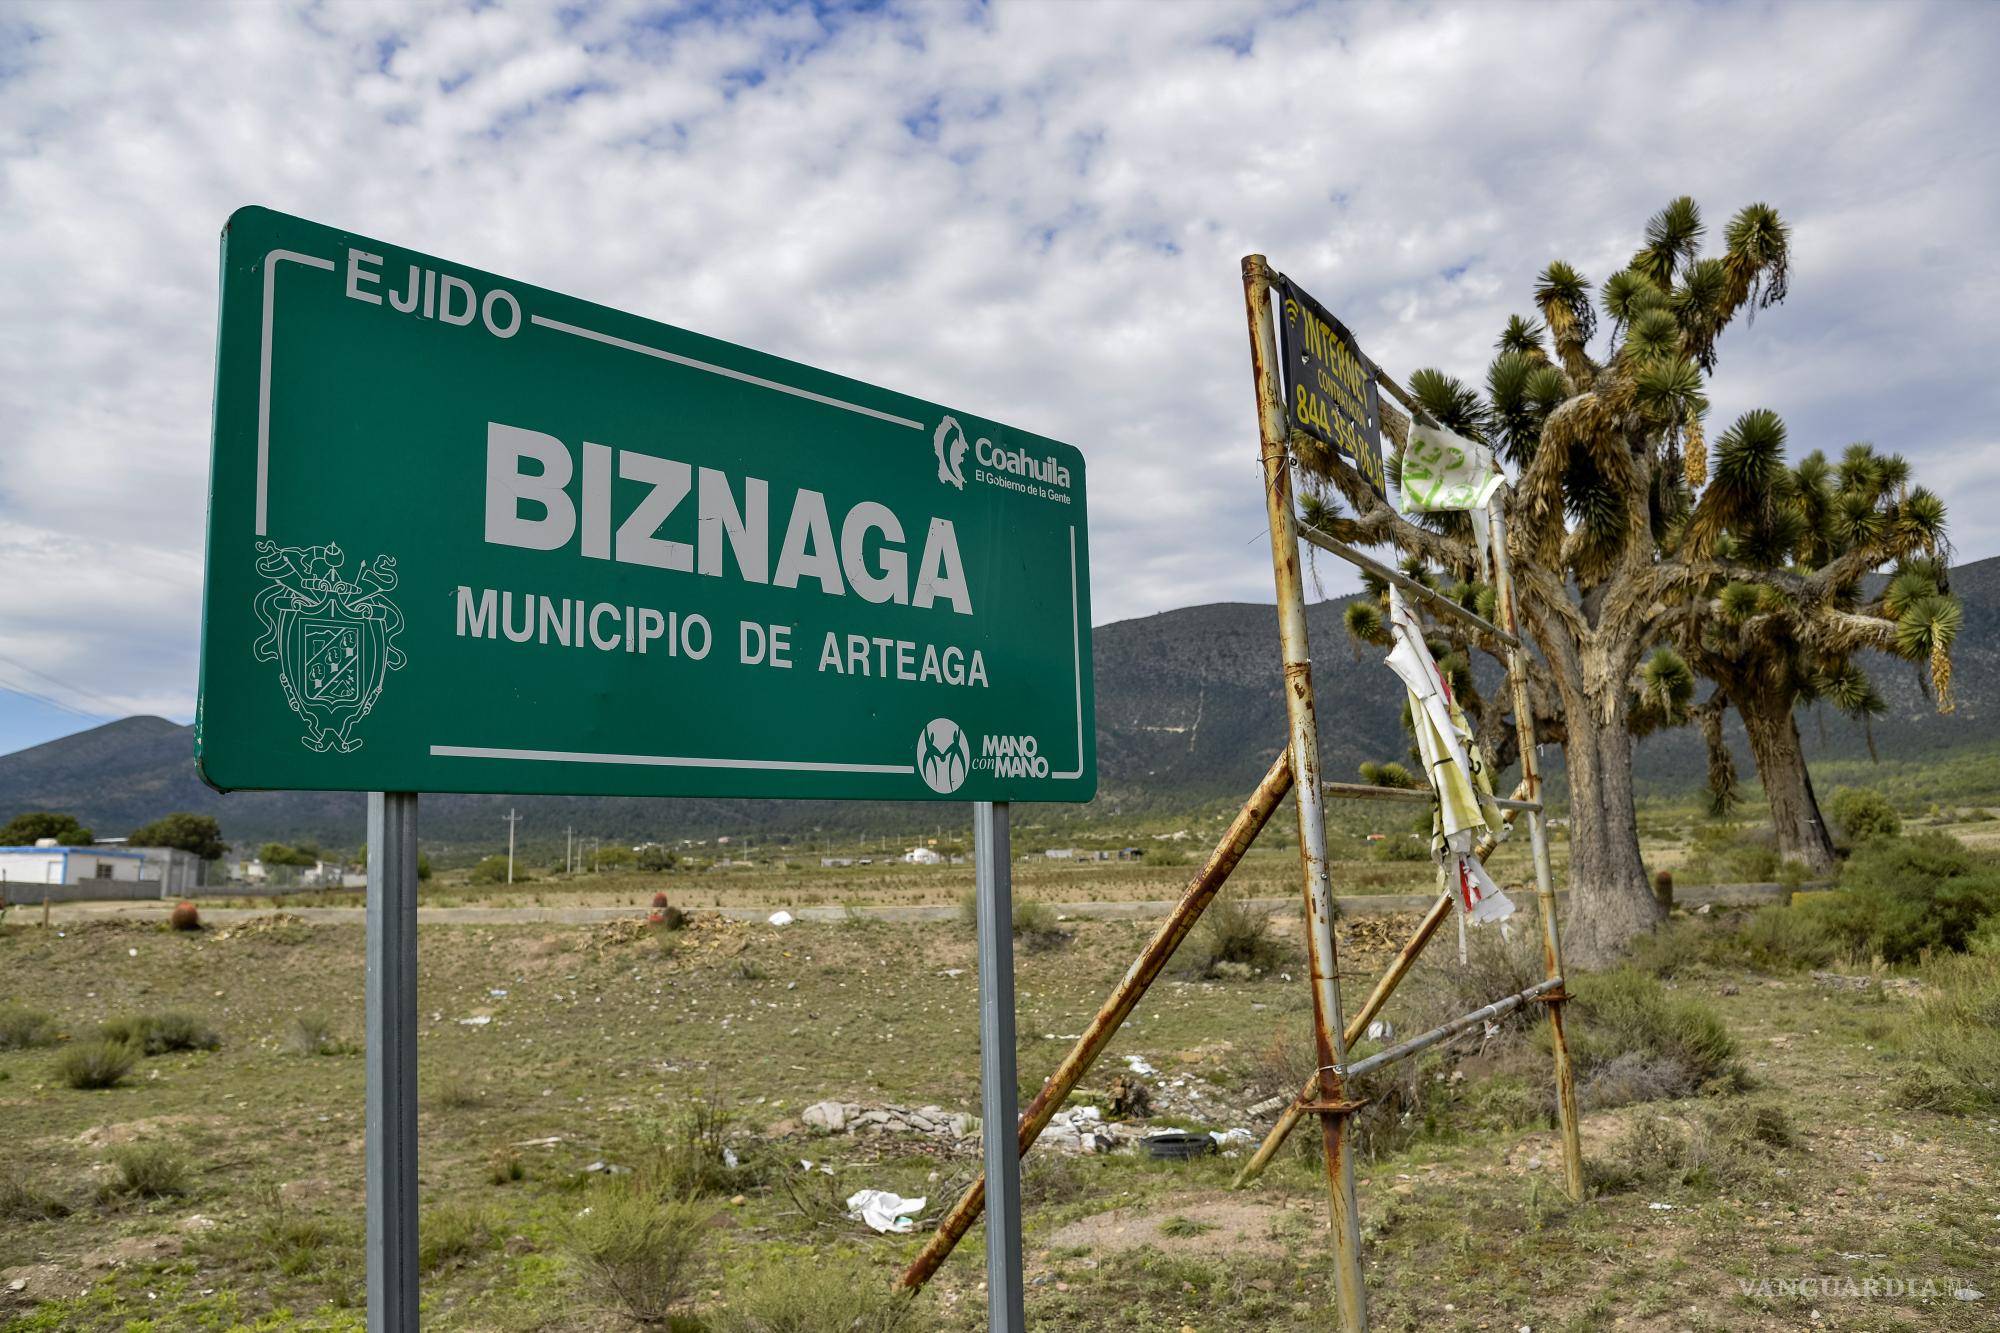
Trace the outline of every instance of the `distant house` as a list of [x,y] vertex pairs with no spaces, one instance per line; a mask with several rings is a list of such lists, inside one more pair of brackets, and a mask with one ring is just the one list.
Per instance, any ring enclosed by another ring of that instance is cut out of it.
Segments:
[[849,857],[823,856],[820,861],[822,867],[829,868],[853,866],[856,859]]
[[1075,848],[1051,848],[1046,850],[1044,854],[1047,859],[1067,860],[1076,858],[1078,854]]
[[905,863],[917,865],[933,865],[942,864],[945,858],[934,850],[928,847],[913,847],[900,859]]

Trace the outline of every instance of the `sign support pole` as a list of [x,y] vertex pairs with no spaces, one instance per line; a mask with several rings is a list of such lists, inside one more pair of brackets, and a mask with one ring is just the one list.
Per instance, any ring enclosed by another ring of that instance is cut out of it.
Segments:
[[1345,1076],[1345,1028],[1338,985],[1338,955],[1332,927],[1334,910],[1325,845],[1324,802],[1297,526],[1290,473],[1289,424],[1272,321],[1270,272],[1261,254],[1242,261],[1277,601],[1296,805],[1317,1060],[1317,1096],[1311,1109],[1320,1115],[1330,1200],[1335,1292],[1342,1333],[1367,1333],[1368,1323],[1352,1157],[1351,1116],[1362,1104],[1349,1100]]
[[365,1022],[366,1026],[366,1270],[369,1333],[415,1333],[418,1328],[417,1067],[417,793],[372,791],[368,797],[368,888],[366,910]]
[[983,1144],[986,1190],[987,1290],[991,1333],[1020,1333],[1024,1326],[1020,1186],[1020,1150],[1015,1130],[1018,1120],[1015,993],[1013,967],[1010,818],[1009,803],[978,801],[973,806],[977,914]]

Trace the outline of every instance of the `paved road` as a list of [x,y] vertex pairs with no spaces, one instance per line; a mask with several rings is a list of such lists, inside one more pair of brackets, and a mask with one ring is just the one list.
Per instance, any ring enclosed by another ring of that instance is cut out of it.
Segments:
[[[419,925],[587,924],[633,918],[647,909],[628,907],[419,907]],[[854,914],[869,920],[909,923],[957,920],[961,909],[955,904],[785,907],[798,921],[839,922]],[[157,901],[126,903],[91,902],[51,906],[52,923],[108,919],[142,921],[165,920],[170,905]],[[1768,883],[1679,888],[1676,899],[1680,905],[1745,905],[1784,901],[1789,891],[1783,885]],[[279,909],[312,923],[363,924],[363,907],[200,908],[203,920],[213,925],[263,916]],[[1168,900],[1050,903],[1059,915],[1105,919],[1156,920],[1165,917],[1175,904]],[[1424,911],[1436,899],[1428,894],[1341,896],[1336,901],[1343,916],[1361,916]],[[731,907],[712,910],[729,919],[764,921],[777,907]],[[1298,898],[1248,898],[1251,907],[1279,913],[1297,910]],[[38,922],[41,914],[31,905],[15,907],[16,921]]]

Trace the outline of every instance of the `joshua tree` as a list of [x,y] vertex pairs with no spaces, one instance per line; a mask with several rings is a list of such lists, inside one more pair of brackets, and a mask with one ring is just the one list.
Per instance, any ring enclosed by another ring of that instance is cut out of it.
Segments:
[[[1634,711],[1648,699],[1642,659],[1717,578],[1762,576],[1764,569],[1735,571],[1721,551],[1680,537],[1703,517],[1690,489],[1689,460],[1705,457],[1700,424],[1719,334],[1739,312],[1771,306],[1786,295],[1789,231],[1774,210],[1761,203],[1744,208],[1730,223],[1720,257],[1700,257],[1703,225],[1693,200],[1682,197],[1648,221],[1643,247],[1603,292],[1614,343],[1600,358],[1588,351],[1598,320],[1587,281],[1566,262],[1550,263],[1534,289],[1541,321],[1516,317],[1502,334],[1484,397],[1440,371],[1412,376],[1411,389],[1423,411],[1463,434],[1492,441],[1519,475],[1503,506],[1524,625],[1538,647],[1562,717],[1571,816],[1570,877],[1576,913],[1567,937],[1579,961],[1602,961],[1661,914],[1640,858],[1632,782]],[[1466,577],[1475,566],[1467,542],[1447,525],[1412,524],[1371,492],[1351,468],[1301,435],[1294,438],[1301,464],[1339,490],[1354,511],[1308,513],[1334,536],[1364,543],[1391,542],[1403,552]],[[1831,604],[1838,576],[1798,596]]]
[[[1834,850],[1806,766],[1795,718],[1796,704],[1822,700],[1863,721],[1883,708],[1881,697],[1854,655],[1866,647],[1927,665],[1930,689],[1941,711],[1950,711],[1951,646],[1963,614],[1946,587],[1943,502],[1931,492],[1909,484],[1910,468],[1900,456],[1877,454],[1868,444],[1851,445],[1837,468],[1816,450],[1792,469],[1784,466],[1784,424],[1770,412],[1751,412],[1717,441],[1714,473],[1679,537],[1691,560],[1722,565],[1673,616],[1674,636],[1696,669],[1718,687],[1702,717],[1710,752],[1711,794],[1719,808],[1731,799],[1734,774],[1722,741],[1721,706],[1733,706],[1743,720],[1767,799],[1778,850],[1821,874],[1835,868]],[[1869,593],[1865,576],[1886,566],[1888,575]]]

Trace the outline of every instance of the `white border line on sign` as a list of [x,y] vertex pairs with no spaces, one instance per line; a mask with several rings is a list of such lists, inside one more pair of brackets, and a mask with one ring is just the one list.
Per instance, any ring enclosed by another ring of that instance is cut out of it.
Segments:
[[275,282],[278,265],[286,260],[331,272],[336,266],[334,261],[292,250],[274,249],[265,255],[260,372],[258,408],[257,467],[255,503],[255,536],[266,536],[267,514],[270,395],[273,354],[272,333],[275,302]]
[[1069,533],[1070,572],[1072,596],[1072,627],[1073,669],[1076,715],[1076,750],[1078,765],[1076,770],[1050,773],[1051,778],[1059,780],[1075,780],[1082,776],[1082,760],[1084,752],[1083,718],[1081,690],[1079,604],[1076,567],[1075,528],[1071,525]]
[[[739,770],[914,775],[915,765],[736,759],[687,756],[641,755],[496,747],[431,745],[430,754],[436,757]],[[296,251],[276,248],[265,255],[259,382],[255,530],[257,536],[266,535],[268,507],[270,394],[277,269],[286,260],[323,271],[336,271],[336,261]],[[920,431],[921,422],[537,315],[529,316],[532,324]],[[1072,603],[1072,658],[1078,768],[1049,775],[1058,781],[1081,778],[1084,737],[1081,683],[1079,602],[1074,528],[1068,528]]]
[[915,773],[915,765],[875,764],[782,760],[765,760],[626,754],[471,746],[431,745],[430,754],[435,757],[529,760],[533,761],[716,769],[911,775]]
[[881,420],[896,425],[922,430],[924,426],[918,421],[763,378],[538,315],[530,315],[533,324],[786,394]]

